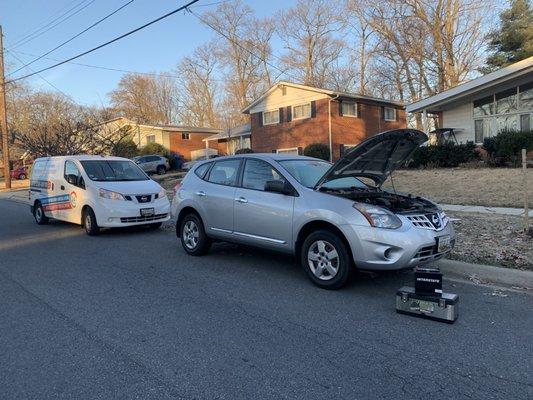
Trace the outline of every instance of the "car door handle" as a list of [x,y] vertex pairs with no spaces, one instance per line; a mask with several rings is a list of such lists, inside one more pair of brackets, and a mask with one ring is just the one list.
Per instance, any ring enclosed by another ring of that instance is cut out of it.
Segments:
[[65,190],[65,186],[62,185],[60,186],[61,190]]
[[203,191],[199,191],[195,193],[197,194],[195,195],[202,197],[206,196],[206,193]]
[[234,200],[240,203],[246,203],[249,201],[243,197],[239,197]]

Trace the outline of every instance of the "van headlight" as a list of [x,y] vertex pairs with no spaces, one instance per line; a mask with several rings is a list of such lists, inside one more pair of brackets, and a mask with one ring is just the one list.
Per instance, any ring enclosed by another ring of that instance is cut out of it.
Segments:
[[376,227],[390,229],[395,229],[399,228],[402,224],[401,220],[395,215],[391,212],[383,208],[374,205],[361,203],[353,203],[353,207],[363,214],[363,216],[367,219],[371,226]]
[[165,198],[167,195],[166,190],[162,188],[159,193],[158,193],[156,198],[159,199]]
[[122,194],[108,190],[100,188],[99,191],[99,197],[107,199],[116,200],[125,200],[124,196]]

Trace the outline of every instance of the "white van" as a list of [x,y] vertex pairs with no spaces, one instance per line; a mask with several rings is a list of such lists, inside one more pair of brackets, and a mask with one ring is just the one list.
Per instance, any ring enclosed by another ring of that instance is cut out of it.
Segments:
[[32,213],[38,224],[45,224],[51,218],[83,225],[88,235],[97,235],[101,227],[120,227],[136,225],[149,225],[156,228],[169,219],[169,201],[163,188],[151,179],[132,161],[125,158],[102,156],[78,155],[55,157],[39,158],[35,161],[31,172],[29,197]]

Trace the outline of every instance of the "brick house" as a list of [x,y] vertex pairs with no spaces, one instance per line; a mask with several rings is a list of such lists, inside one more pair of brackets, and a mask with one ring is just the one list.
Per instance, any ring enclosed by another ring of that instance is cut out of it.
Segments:
[[401,103],[372,97],[329,90],[280,81],[242,111],[250,115],[251,131],[251,147],[254,152],[280,152],[302,154],[303,148],[312,143],[322,143],[330,146],[331,159],[336,160],[341,156],[346,148],[352,147],[368,137],[387,130],[406,127],[405,106]]
[[[128,129],[132,139],[139,148],[151,142],[159,143],[171,151],[180,154],[188,161],[197,157],[199,150],[205,149],[206,145],[203,139],[221,132],[221,129],[204,128],[176,125],[140,124],[123,117],[118,117],[101,124],[101,128],[112,132],[122,129]],[[217,143],[209,143],[210,148],[217,149]]]

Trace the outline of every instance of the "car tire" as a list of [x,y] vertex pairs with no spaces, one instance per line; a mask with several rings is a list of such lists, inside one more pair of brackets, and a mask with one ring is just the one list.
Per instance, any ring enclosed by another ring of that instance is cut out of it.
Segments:
[[190,255],[195,256],[201,256],[207,254],[211,246],[212,240],[206,235],[202,219],[196,214],[190,213],[182,219],[177,232],[180,238],[183,249]]
[[26,179],[26,175],[24,174],[20,174],[18,178],[19,180],[23,180]]
[[96,217],[94,211],[89,207],[88,207],[84,210],[83,215],[83,226],[88,236],[95,236],[99,234],[100,233],[100,229],[97,223]]
[[161,165],[157,167],[156,171],[158,175],[164,175],[166,172],[166,167]]
[[349,279],[353,268],[353,264],[346,243],[336,233],[326,230],[319,230],[310,234],[304,241],[301,248],[300,257],[302,266],[313,283],[321,288],[333,290],[338,289],[345,285]]
[[46,224],[49,222],[49,218],[45,215],[43,208],[40,202],[37,202],[34,207],[33,212],[34,218],[37,224],[42,225]]

